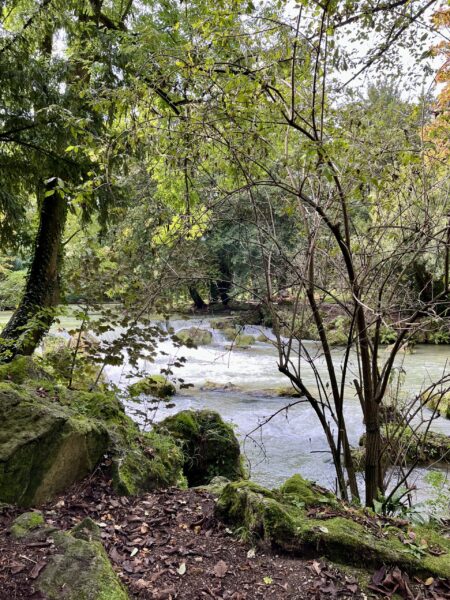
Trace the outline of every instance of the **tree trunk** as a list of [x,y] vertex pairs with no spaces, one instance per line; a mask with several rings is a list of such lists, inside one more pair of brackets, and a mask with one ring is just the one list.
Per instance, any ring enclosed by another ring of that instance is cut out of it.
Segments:
[[194,303],[195,307],[195,308],[200,310],[206,308],[206,304],[203,300],[198,291],[193,285],[189,286],[189,293]]
[[17,355],[31,355],[44,335],[49,331],[54,319],[54,308],[58,305],[60,297],[60,282],[59,278],[61,259],[61,247],[67,212],[67,204],[57,187],[57,178],[45,184],[45,192],[40,211],[40,223],[35,242],[33,260],[28,274],[26,286],[21,302],[2,332],[0,340],[0,361],[8,362]]
[[379,420],[379,404],[372,400],[366,407],[366,448],[365,471],[366,499],[366,506],[373,507],[373,502],[377,497],[379,492],[383,492],[383,484],[381,470],[381,440]]

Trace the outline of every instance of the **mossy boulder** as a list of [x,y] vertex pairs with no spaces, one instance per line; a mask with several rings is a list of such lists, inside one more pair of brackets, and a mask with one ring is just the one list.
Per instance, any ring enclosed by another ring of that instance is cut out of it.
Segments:
[[222,391],[237,392],[242,390],[242,388],[230,382],[224,383],[217,383],[213,381],[205,381],[202,385],[200,389],[203,391]]
[[129,596],[121,584],[109,561],[108,557],[102,545],[97,542],[89,542],[75,538],[69,534],[60,534],[56,541],[58,553],[52,556],[49,563],[37,579],[36,586],[49,600],[128,600]]
[[211,332],[205,329],[194,327],[186,328],[181,330],[176,333],[176,337],[188,346],[192,346],[207,345],[211,343],[213,337]]
[[[147,434],[140,432],[138,427],[125,413],[123,406],[112,391],[102,390],[93,392],[69,390],[57,384],[50,377],[43,379],[43,371],[20,359],[4,366],[3,373],[6,380],[0,383],[0,501],[27,507],[41,504],[90,473],[104,457],[108,454],[113,484],[121,493],[130,494],[184,482],[183,473],[184,456],[174,439],[154,433]],[[12,381],[23,381],[20,386]]]
[[74,537],[78,539],[82,539],[86,541],[101,541],[101,529],[90,517],[86,517],[79,523],[72,528],[71,533]]
[[187,486],[183,471],[185,459],[184,455],[180,447],[171,436],[154,431],[141,434],[124,447],[123,452],[115,456],[113,470],[113,483],[116,490],[125,495],[134,495],[174,485],[181,487]]
[[218,413],[207,410],[197,411],[185,410],[163,420],[156,428],[159,433],[166,432],[180,443],[184,454],[184,473],[190,486],[196,486],[208,484],[212,478],[219,475],[232,480],[242,478],[244,474],[239,444],[232,427],[224,422]]
[[256,339],[253,335],[245,334],[238,334],[235,339],[233,346],[241,349],[245,349],[250,347],[255,343]]
[[301,394],[292,386],[288,386],[286,387],[281,387],[276,389],[275,392],[276,396],[283,397],[301,397]]
[[[28,529],[29,533],[24,533],[21,537],[26,539],[28,536],[31,542],[39,540],[45,541],[51,538],[56,550],[48,556],[48,563],[39,575],[34,584],[37,590],[50,600],[128,600],[129,596],[121,584],[109,561],[108,557],[102,545],[97,541],[78,538],[70,533],[61,531],[53,527],[46,526],[41,518],[40,523]],[[39,513],[27,513],[17,518],[10,529],[12,533],[18,528],[23,529],[25,523],[29,522],[31,516]]]
[[237,338],[238,333],[237,329],[234,327],[229,326],[229,327],[224,328],[222,332],[225,338],[229,341],[233,341]]
[[141,394],[158,398],[165,399],[173,396],[176,392],[175,386],[162,375],[153,375],[144,378],[132,384],[128,388],[129,394],[133,399],[141,395]]
[[256,341],[255,336],[248,334],[243,333],[243,327],[234,328],[236,327],[228,327],[223,330],[223,334],[228,341],[232,342],[231,348],[245,349],[253,345]]
[[303,556],[324,557],[346,564],[364,565],[375,568],[384,564],[394,564],[411,573],[422,575],[429,574],[446,578],[450,576],[450,541],[431,528],[383,526],[363,512],[343,505],[332,495],[296,476],[289,480],[278,490],[268,490],[251,482],[234,482],[225,486],[216,504],[218,514],[227,522],[265,540],[276,548]]
[[91,419],[79,414],[47,397],[44,390],[33,393],[25,388],[2,382],[0,386],[0,501],[26,506],[36,505],[44,502],[92,471],[103,455],[108,450],[110,437],[106,426],[100,421]]
[[50,374],[37,364],[31,357],[25,356],[19,356],[9,363],[0,365],[0,381],[17,384],[22,384],[31,381],[47,381],[52,379]]

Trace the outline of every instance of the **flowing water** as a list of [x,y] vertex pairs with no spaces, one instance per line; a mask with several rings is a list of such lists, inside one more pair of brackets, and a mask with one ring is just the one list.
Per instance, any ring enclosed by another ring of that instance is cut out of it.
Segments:
[[[247,349],[230,349],[230,343],[219,329],[212,329],[210,319],[173,319],[169,322],[175,331],[188,327],[197,327],[210,330],[214,338],[211,344],[194,349],[174,347],[171,342],[163,342],[159,349],[166,353],[157,358],[155,362],[140,365],[148,374],[156,374],[182,356],[187,359],[184,368],[175,369],[175,376],[182,378],[194,387],[178,392],[174,398],[175,408],[167,409],[160,406],[156,415],[157,420],[177,411],[189,408],[217,410],[225,420],[234,424],[249,466],[252,479],[270,487],[279,486],[287,477],[299,472],[305,477],[331,488],[335,487],[334,470],[321,427],[311,407],[304,401],[286,411],[280,409],[296,399],[276,396],[277,388],[288,386],[288,380],[277,370],[277,353],[272,343],[258,341]],[[404,371],[403,394],[412,396],[448,371],[449,347],[443,346],[417,345],[412,353],[398,358]],[[346,415],[350,442],[356,446],[363,429],[361,410],[353,388],[347,388],[346,393]],[[134,380],[126,377],[131,368],[126,361],[121,367],[108,367],[107,376],[122,388]],[[325,374],[325,365],[315,342],[304,342],[310,352],[316,355],[314,363],[319,372]],[[432,429],[450,435],[450,420],[439,418],[433,422]],[[267,328],[246,326],[244,332],[258,336],[264,333],[270,341],[274,336]],[[428,493],[423,480],[425,469],[417,469],[416,476],[421,499]],[[303,377],[306,384],[315,385],[312,373],[305,365]],[[76,323],[73,318],[64,317],[58,328],[74,327]],[[342,359],[342,350],[336,347],[333,351],[334,364],[339,365]],[[202,389],[206,382],[214,382],[220,390]],[[268,417],[280,410],[278,415],[259,428]],[[9,313],[0,313],[0,322],[8,319]]]
[[[177,331],[186,327],[197,327],[210,330],[213,335],[213,343],[196,349],[176,348],[169,342],[163,343],[161,348],[166,354],[151,364],[141,365],[150,373],[155,374],[182,355],[187,359],[184,368],[176,370],[176,375],[194,386],[177,394],[174,398],[175,407],[169,410],[159,407],[156,419],[187,408],[201,409],[206,408],[217,410],[225,420],[234,423],[249,465],[252,479],[270,487],[280,485],[288,476],[299,472],[304,476],[333,489],[335,485],[334,470],[321,427],[311,407],[304,402],[278,414],[262,427],[258,428],[267,418],[295,399],[275,396],[277,388],[288,386],[287,378],[278,372],[276,350],[270,342],[257,342],[247,349],[230,349],[230,343],[220,330],[212,329],[209,319],[174,320],[170,324]],[[449,354],[448,346],[422,346],[415,346],[414,353],[398,358],[404,371],[403,394],[411,396],[445,373]],[[361,410],[353,388],[347,388],[346,393],[346,415],[350,442],[356,446],[363,429]],[[127,365],[108,369],[108,376],[118,385],[126,385]],[[325,374],[325,364],[314,342],[305,342],[310,352],[316,355],[314,363],[319,372]],[[450,435],[450,421],[438,418],[432,428]],[[269,329],[246,326],[244,332],[258,336],[264,333],[269,339],[273,337]],[[303,375],[305,383],[314,385],[313,373],[305,365]],[[424,469],[417,469],[418,487],[426,494],[423,481]],[[342,350],[337,348],[333,352],[334,364],[339,365],[342,360]],[[206,382],[217,384],[218,390],[202,389]]]

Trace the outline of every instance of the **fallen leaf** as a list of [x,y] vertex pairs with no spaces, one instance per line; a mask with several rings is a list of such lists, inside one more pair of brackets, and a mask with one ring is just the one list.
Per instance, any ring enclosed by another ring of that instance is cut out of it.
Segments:
[[177,571],[179,575],[184,575],[186,572],[186,563],[184,562],[182,562],[178,568]]
[[427,578],[425,582],[424,581],[425,585],[426,586],[431,586],[434,582],[434,578],[432,577],[428,577],[430,578]]
[[31,579],[36,579],[39,575],[42,570],[47,564],[45,561],[38,561],[34,566],[29,575]]
[[138,548],[134,547],[132,551],[131,550],[130,557],[133,558],[138,552]]
[[20,562],[15,562],[11,565],[10,569],[12,574],[14,575],[19,573],[25,569],[26,565]]
[[215,576],[219,578],[223,578],[226,574],[228,570],[228,567],[226,563],[222,560],[221,560],[214,566],[213,570]]
[[256,549],[252,548],[248,550],[247,554],[247,558],[250,559],[255,558],[255,550]]

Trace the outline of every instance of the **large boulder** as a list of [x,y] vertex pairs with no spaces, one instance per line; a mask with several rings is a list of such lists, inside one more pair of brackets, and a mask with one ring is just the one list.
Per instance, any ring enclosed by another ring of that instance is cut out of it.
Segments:
[[430,527],[406,525],[404,521],[396,522],[392,519],[384,523],[364,512],[344,505],[333,495],[296,475],[290,479],[278,490],[269,490],[249,481],[240,481],[227,484],[218,498],[217,507],[218,514],[228,523],[266,541],[275,547],[286,552],[313,557],[325,557],[344,564],[365,565],[376,568],[384,564],[396,565],[409,572],[421,575],[432,575],[446,578],[450,577],[450,540]]
[[183,472],[184,456],[180,447],[172,437],[152,431],[148,433],[143,433],[126,445],[121,445],[121,451],[116,452],[113,462],[113,486],[120,493],[126,495],[133,495],[175,485],[179,487],[187,487],[186,479]]
[[0,501],[26,506],[43,503],[74,482],[91,472],[108,448],[109,436],[107,429],[101,422],[73,412],[69,408],[48,400],[44,395],[34,394],[13,384],[2,382],[0,386]]
[[121,584],[109,561],[107,554],[100,542],[85,535],[86,524],[84,529],[79,526],[70,533],[45,525],[42,515],[38,513],[27,513],[17,518],[11,528],[11,535],[31,544],[47,543],[50,539],[54,546],[53,552],[47,556],[47,564],[39,574],[34,585],[48,600],[128,600],[129,596]]
[[146,434],[141,432],[136,424],[127,416],[121,403],[111,391],[103,390],[93,392],[69,390],[59,385],[31,362],[20,359],[0,368],[0,433],[0,501],[25,506],[38,505],[48,500],[91,472],[105,455],[109,456],[109,466],[114,487],[123,494],[133,494],[165,486],[185,483],[183,472],[184,456],[175,440],[159,433]]
[[232,480],[240,479],[245,476],[239,444],[232,427],[224,422],[218,413],[207,410],[197,411],[185,410],[167,418],[158,424],[157,432],[167,432],[172,437],[180,442],[184,455],[184,473],[190,486],[196,486],[208,484],[212,478],[219,475]]

